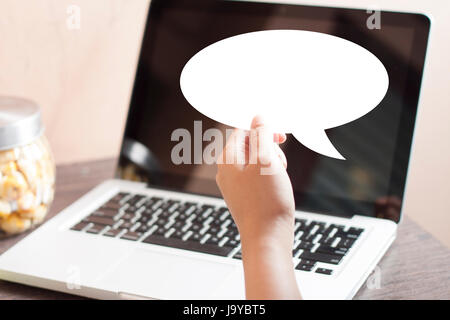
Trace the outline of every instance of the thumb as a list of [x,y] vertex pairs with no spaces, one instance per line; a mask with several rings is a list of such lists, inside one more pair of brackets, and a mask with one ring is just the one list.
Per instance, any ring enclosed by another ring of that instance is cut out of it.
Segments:
[[266,124],[264,120],[261,116],[256,116],[253,120],[251,125],[250,140],[250,158],[255,163],[266,165],[270,164],[274,154],[274,135]]

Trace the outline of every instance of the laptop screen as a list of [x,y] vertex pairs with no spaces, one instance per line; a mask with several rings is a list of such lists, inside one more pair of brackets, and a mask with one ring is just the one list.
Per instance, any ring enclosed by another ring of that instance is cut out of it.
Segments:
[[[429,29],[429,21],[424,15],[387,12],[380,12],[378,17],[374,11],[250,2],[199,0],[193,1],[153,0],[150,6],[118,168],[118,176],[124,179],[144,181],[153,186],[220,197],[215,181],[216,165],[198,160],[209,143],[202,135],[208,128],[216,128],[224,132],[228,127],[201,114],[186,101],[180,89],[180,75],[185,65],[197,52],[214,43],[232,36],[255,31],[286,29],[314,31],[336,36],[353,42],[372,52],[384,65],[389,75],[389,87],[386,95],[377,108],[357,120],[325,131],[333,144],[346,159],[345,161],[327,157],[311,151],[290,135],[282,147],[288,162],[288,172],[293,186],[297,210],[351,217],[356,214],[399,221],[410,153]],[[172,160],[172,151],[181,141],[171,138],[174,131],[180,128],[189,131],[191,150],[183,150],[184,154],[192,162],[180,163]],[[378,25],[370,25],[369,19],[379,18]],[[194,130],[196,120],[202,130]]]

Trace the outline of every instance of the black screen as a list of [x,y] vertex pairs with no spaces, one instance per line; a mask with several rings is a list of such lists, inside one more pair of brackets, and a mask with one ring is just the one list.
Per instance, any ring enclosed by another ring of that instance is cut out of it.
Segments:
[[[179,127],[190,131],[194,140],[194,121],[202,121],[202,129],[217,128],[224,131],[227,127],[208,118],[190,106],[181,92],[179,80],[182,69],[192,56],[206,47],[220,40],[243,33],[265,30],[291,29],[321,32],[347,39],[369,50],[385,65],[390,81],[388,92],[377,108],[353,122],[326,131],[330,140],[347,160],[343,161],[320,155],[306,148],[291,135],[282,147],[288,159],[288,172],[293,185],[297,209],[307,211],[345,216],[357,214],[399,220],[414,127],[430,21],[423,15],[386,12],[380,12],[380,29],[369,29],[366,22],[371,13],[361,10],[247,2],[202,0],[190,1],[152,0],[142,46],[118,170],[118,175],[123,179],[142,180],[159,187],[215,196],[220,196],[215,180],[216,168],[214,164],[174,164],[170,154],[177,141],[171,141],[172,132]],[[209,143],[203,141],[203,148]],[[196,155],[192,149],[192,159]]]

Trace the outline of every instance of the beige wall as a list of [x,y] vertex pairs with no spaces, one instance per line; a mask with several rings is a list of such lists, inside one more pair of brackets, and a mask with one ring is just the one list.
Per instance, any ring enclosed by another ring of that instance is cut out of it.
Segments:
[[[42,107],[47,134],[53,148],[58,163],[64,163],[97,158],[111,157],[117,154],[122,134],[141,36],[146,13],[147,0],[32,0],[0,0],[0,94],[15,95],[29,97],[38,102]],[[65,22],[69,16],[66,11],[69,4],[77,4],[81,9],[81,28],[77,30],[69,30]]]
[[[32,98],[42,106],[48,135],[55,153],[58,163],[63,163],[115,156],[118,151],[123,128],[143,24],[145,20],[147,0],[0,0],[0,94],[17,95]],[[285,2],[367,7],[375,5],[384,9],[425,12],[433,16],[433,26],[417,127],[406,200],[405,213],[449,246],[450,242],[450,56],[450,0],[420,0],[295,0]],[[66,27],[67,11],[69,3],[79,5],[81,9],[81,30],[71,30]]]

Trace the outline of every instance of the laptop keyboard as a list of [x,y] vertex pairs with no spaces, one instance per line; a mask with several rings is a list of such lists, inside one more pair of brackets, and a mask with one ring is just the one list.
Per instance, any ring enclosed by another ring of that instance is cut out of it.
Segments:
[[[193,251],[237,259],[241,259],[240,240],[238,230],[227,208],[182,201],[122,192],[117,194],[95,211],[72,227],[71,230],[134,241]],[[311,220],[295,218],[295,239],[293,249],[293,257],[297,260],[296,269],[304,271],[331,275],[336,266],[340,264],[351,248],[364,230],[360,228],[350,227]]]

